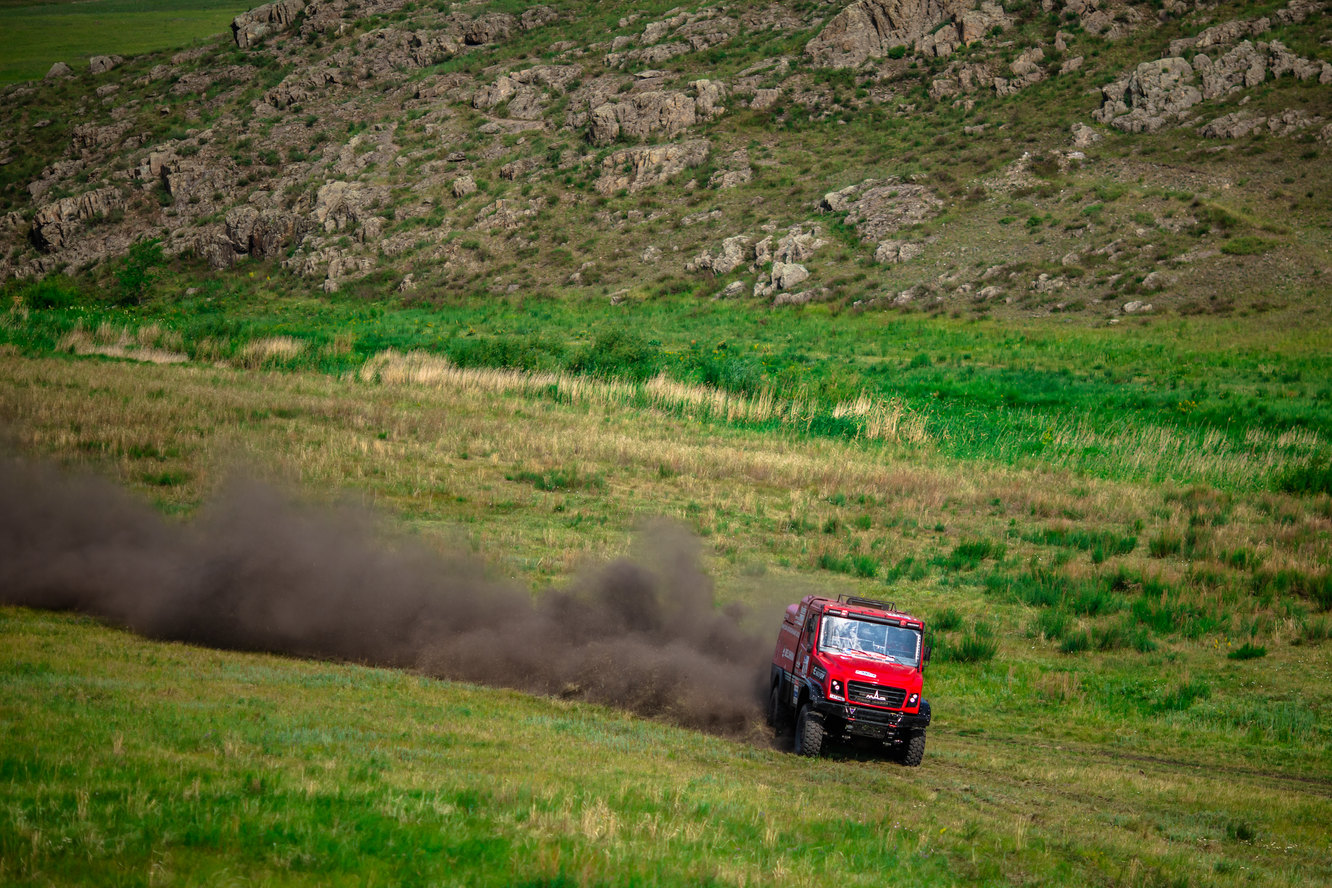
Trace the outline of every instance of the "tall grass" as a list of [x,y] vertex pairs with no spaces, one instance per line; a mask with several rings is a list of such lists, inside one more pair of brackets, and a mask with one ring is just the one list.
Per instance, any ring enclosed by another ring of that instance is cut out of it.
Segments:
[[368,358],[356,376],[362,381],[390,385],[419,385],[428,387],[542,395],[564,402],[608,407],[629,406],[654,410],[698,420],[715,420],[757,427],[778,427],[808,432],[839,423],[847,427],[853,437],[923,446],[930,442],[924,418],[897,400],[879,401],[864,395],[826,408],[810,397],[781,398],[768,386],[752,397],[702,385],[684,383],[660,373],[643,382],[607,380],[567,373],[533,372],[499,368],[463,368],[445,358],[419,351],[404,354],[389,350]]

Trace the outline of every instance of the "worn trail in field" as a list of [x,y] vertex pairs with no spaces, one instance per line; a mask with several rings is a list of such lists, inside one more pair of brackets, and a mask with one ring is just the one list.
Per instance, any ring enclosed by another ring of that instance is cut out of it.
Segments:
[[482,563],[464,554],[440,555],[415,541],[388,533],[366,511],[348,506],[324,509],[298,505],[266,484],[235,482],[188,526],[171,525],[147,505],[99,478],[65,476],[49,466],[0,459],[0,603],[86,612],[156,638],[422,670],[431,675],[594,701],[727,736],[760,736],[758,700],[765,642],[741,629],[739,612],[716,610],[711,579],[700,569],[696,542],[680,528],[661,524],[644,529],[639,557],[614,561],[570,585],[538,596],[485,577]]

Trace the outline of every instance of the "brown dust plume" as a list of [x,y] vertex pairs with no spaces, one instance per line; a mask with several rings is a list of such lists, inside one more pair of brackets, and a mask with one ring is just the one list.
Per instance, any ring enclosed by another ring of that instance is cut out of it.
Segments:
[[234,482],[187,525],[168,524],[154,509],[101,478],[66,475],[49,466],[0,458],[0,604],[84,612],[151,637],[226,648],[336,659],[419,671],[434,676],[586,700],[728,736],[752,736],[759,717],[759,687],[768,650],[763,640],[741,629],[739,612],[716,609],[711,581],[699,564],[697,542],[676,526],[658,525],[644,530],[641,555],[613,562],[564,588],[533,595],[487,578],[478,559],[461,553],[442,555],[413,540],[388,534],[361,508],[304,506],[257,482]]

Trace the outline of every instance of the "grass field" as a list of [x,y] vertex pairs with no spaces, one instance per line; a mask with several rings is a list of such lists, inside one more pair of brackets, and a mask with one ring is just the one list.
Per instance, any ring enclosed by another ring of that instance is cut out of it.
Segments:
[[[1328,882],[1332,757],[1329,684],[1332,500],[1324,485],[1326,372],[1317,333],[1214,323],[1014,329],[945,319],[768,314],[657,299],[634,309],[651,338],[606,339],[617,318],[605,308],[528,305],[546,324],[529,329],[517,305],[400,309],[318,299],[279,305],[236,291],[217,314],[188,315],[166,303],[133,310],[46,304],[24,290],[6,317],[0,412],[17,452],[104,474],[186,523],[241,465],[318,503],[352,496],[435,550],[475,552],[494,574],[536,590],[565,586],[587,568],[630,553],[646,518],[664,514],[698,535],[720,604],[746,605],[750,631],[767,636],[775,609],[812,589],[891,597],[930,621],[938,654],[926,681],[936,718],[921,769],[854,757],[809,763],[758,743],[709,737],[611,710],[378,670],[213,652],[137,639],[75,618],[5,611],[4,878],[24,885],[81,882],[374,881],[458,884],[882,884],[886,874],[913,884],[1314,884]],[[805,422],[781,421],[778,405],[799,395],[775,372],[753,388],[709,389],[701,358],[667,379],[634,379],[639,357],[657,361],[723,340],[802,359]],[[1173,373],[1215,407],[1279,388],[1285,395],[1231,430],[1167,405]],[[1074,410],[1086,427],[1117,433],[1096,470],[1071,463],[1042,431]],[[876,361],[894,368],[866,397],[898,411],[877,436],[851,403]],[[466,349],[527,342],[530,369]],[[1212,467],[1182,481],[1159,442],[1175,435],[1178,459]],[[930,379],[958,387],[948,399],[921,394]],[[1226,441],[1245,444],[1235,464],[1216,463]],[[1020,406],[992,390],[995,378],[1009,379]]]
[[253,5],[243,0],[90,0],[86,2],[25,2],[21,0],[7,0],[0,5],[0,83],[40,79],[56,61],[63,61],[77,72],[86,74],[88,58],[94,55],[131,55],[186,46],[228,31],[233,18]]

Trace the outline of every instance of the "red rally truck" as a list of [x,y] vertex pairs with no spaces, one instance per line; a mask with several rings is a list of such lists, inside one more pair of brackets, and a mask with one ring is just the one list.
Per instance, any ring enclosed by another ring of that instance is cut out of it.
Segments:
[[926,729],[931,719],[930,704],[922,698],[924,669],[931,653],[924,642],[924,624],[920,619],[897,611],[893,604],[854,596],[839,596],[838,600],[812,595],[787,608],[773,656],[767,712],[769,722],[781,733],[794,722],[794,749],[798,755],[818,756],[829,740],[859,740],[879,744],[905,765],[918,766],[923,759]]

